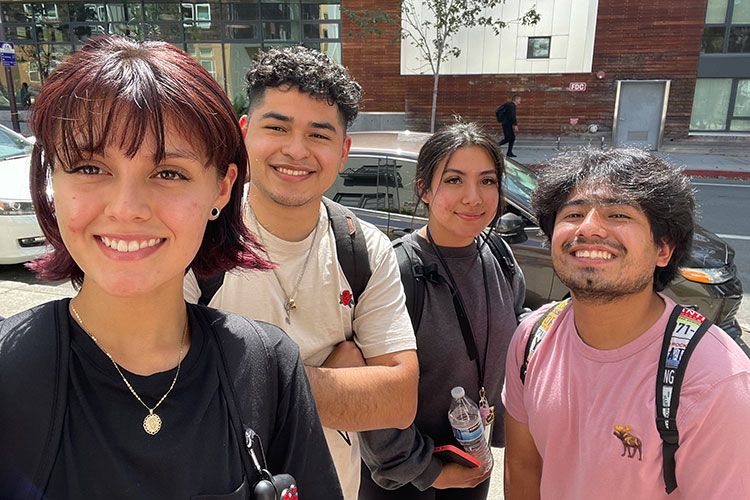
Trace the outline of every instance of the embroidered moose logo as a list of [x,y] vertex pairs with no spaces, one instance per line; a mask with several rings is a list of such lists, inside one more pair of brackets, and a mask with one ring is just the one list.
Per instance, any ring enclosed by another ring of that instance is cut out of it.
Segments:
[[624,449],[621,456],[625,456],[626,451],[629,458],[634,458],[636,450],[638,451],[638,460],[642,460],[642,442],[638,437],[634,436],[629,433],[632,429],[630,426],[621,426],[615,425],[613,434],[622,441]]

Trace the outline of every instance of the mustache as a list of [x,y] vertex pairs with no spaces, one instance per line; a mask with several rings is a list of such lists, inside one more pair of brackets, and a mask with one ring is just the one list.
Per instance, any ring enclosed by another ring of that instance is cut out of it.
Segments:
[[619,252],[626,252],[626,248],[622,245],[616,242],[612,242],[607,240],[598,238],[590,239],[578,237],[566,243],[562,248],[566,251],[577,245],[596,245],[608,247],[615,250]]

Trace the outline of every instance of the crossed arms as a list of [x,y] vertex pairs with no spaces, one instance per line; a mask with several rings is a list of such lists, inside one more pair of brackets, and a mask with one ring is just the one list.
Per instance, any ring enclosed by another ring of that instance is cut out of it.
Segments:
[[374,357],[365,360],[354,342],[348,341],[339,344],[321,367],[305,366],[322,425],[326,427],[346,431],[362,431],[394,427],[404,429],[412,423],[416,414],[418,381],[418,362],[415,350],[405,350]]

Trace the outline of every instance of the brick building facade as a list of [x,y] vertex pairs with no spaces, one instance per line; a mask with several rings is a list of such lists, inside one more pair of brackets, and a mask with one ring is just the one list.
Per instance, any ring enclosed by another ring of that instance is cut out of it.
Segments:
[[[686,140],[689,135],[699,61],[702,56],[702,39],[706,16],[707,0],[684,0],[680,2],[655,2],[651,0],[599,0],[598,5],[591,72],[581,73],[535,74],[453,74],[440,76],[436,125],[447,123],[455,113],[497,128],[493,110],[516,93],[522,94],[523,100],[518,112],[520,129],[525,136],[552,137],[562,134],[588,136],[583,125],[596,124],[599,130],[595,135],[611,139],[615,116],[618,81],[669,80],[669,92],[663,128],[663,141]],[[343,62],[365,89],[364,112],[402,112],[406,114],[406,124],[413,130],[428,130],[433,82],[431,75],[402,75],[400,71],[401,45],[399,41],[391,42],[391,35],[357,37],[345,35],[356,27],[343,16]],[[367,2],[360,0],[344,0],[342,6],[346,9],[366,8]],[[398,0],[383,0],[379,6],[391,12],[398,12]],[[571,82],[586,82],[585,92],[573,92],[568,89]],[[571,118],[578,118],[579,127],[571,127]]]
[[[750,0],[688,0],[664,2],[649,0],[543,0],[536,5],[542,19],[533,27],[511,24],[497,36],[488,29],[465,31],[455,38],[463,53],[442,64],[438,96],[437,125],[451,122],[453,113],[496,127],[493,111],[517,92],[524,97],[518,112],[521,138],[549,138],[573,136],[589,141],[601,138],[614,142],[645,141],[655,147],[671,141],[734,140],[747,144],[750,137]],[[262,50],[299,44],[317,48],[347,66],[364,87],[363,117],[396,116],[370,128],[429,130],[433,78],[418,71],[424,62],[413,47],[397,38],[393,28],[382,35],[349,36],[357,30],[346,12],[378,7],[399,18],[399,0],[209,0],[54,0],[0,0],[0,40],[15,43],[17,66],[11,68],[9,80],[0,72],[0,110],[8,109],[11,95],[27,82],[32,98],[56,65],[90,38],[107,33],[169,41],[195,57],[222,85],[240,113],[245,105],[243,74]],[[507,0],[490,14],[507,21],[518,17],[535,2],[531,0]],[[587,85],[584,92],[569,91],[571,82]],[[589,125],[596,125],[597,133],[589,132]]]

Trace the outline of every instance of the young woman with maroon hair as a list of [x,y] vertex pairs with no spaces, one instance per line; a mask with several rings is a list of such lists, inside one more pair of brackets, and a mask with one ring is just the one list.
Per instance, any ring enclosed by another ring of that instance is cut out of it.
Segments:
[[70,279],[79,291],[74,298],[48,303],[0,322],[0,496],[40,498],[248,498],[258,477],[244,444],[250,428],[264,444],[268,468],[275,473],[290,473],[310,498],[340,498],[340,491],[296,346],[278,328],[183,302],[183,277],[188,268],[203,277],[237,268],[264,270],[271,267],[243,222],[241,209],[247,161],[242,135],[230,102],[212,76],[186,53],[165,42],[137,42],[123,37],[104,37],[92,40],[56,68],[44,84],[31,111],[36,143],[32,154],[31,183],[37,216],[53,251],[32,266],[43,279]]

